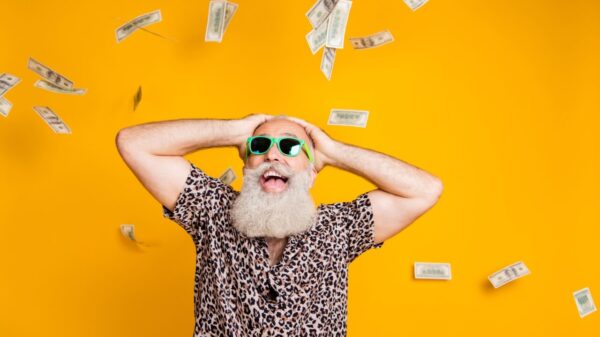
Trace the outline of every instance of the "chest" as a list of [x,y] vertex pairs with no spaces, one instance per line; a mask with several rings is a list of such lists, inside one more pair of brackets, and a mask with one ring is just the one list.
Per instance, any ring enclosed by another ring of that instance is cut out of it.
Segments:
[[273,266],[279,262],[280,262],[283,256],[283,253],[287,244],[287,239],[266,239],[267,244],[267,248],[269,261],[269,266]]

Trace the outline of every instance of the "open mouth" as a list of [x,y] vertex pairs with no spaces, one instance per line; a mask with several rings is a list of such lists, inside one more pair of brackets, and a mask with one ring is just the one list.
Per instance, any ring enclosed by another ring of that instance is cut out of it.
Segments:
[[260,178],[260,183],[263,189],[268,192],[279,192],[284,190],[287,186],[288,178],[283,175],[272,169],[268,169]]

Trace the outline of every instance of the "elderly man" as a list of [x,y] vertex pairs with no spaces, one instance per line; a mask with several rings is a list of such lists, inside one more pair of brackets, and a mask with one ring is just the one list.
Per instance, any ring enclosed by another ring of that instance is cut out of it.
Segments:
[[[265,115],[250,115],[242,119],[227,120],[193,119],[147,123],[122,129],[116,139],[118,149],[125,162],[144,186],[162,206],[164,216],[180,224],[192,238],[196,248],[195,301],[195,336],[346,336],[348,266],[357,256],[371,248],[383,246],[383,241],[397,234],[435,204],[442,191],[442,181],[423,170],[386,155],[334,140],[316,126],[296,118]],[[328,165],[349,171],[365,178],[377,186],[375,190],[362,194],[352,201],[314,206],[309,192],[319,171]],[[243,185],[239,192],[206,174],[182,157],[200,148],[236,146],[244,163]]]

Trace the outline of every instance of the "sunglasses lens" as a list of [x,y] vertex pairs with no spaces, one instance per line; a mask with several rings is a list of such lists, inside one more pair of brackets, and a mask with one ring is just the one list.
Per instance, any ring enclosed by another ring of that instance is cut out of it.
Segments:
[[250,149],[252,153],[262,154],[268,150],[271,144],[271,140],[269,138],[263,137],[257,137],[253,139],[252,140],[250,144]]
[[285,139],[281,139],[280,144],[279,142],[280,149],[285,155],[292,156],[296,156],[300,153],[301,149],[301,144],[299,143],[301,142],[296,139],[292,138],[283,138]]

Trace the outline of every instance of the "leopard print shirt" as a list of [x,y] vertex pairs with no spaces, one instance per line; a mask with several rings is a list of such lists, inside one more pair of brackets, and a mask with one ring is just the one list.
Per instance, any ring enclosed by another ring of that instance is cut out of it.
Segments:
[[371,248],[380,248],[384,242],[374,244],[374,229],[372,208],[367,194],[362,194],[353,201],[319,205],[317,219],[310,229],[300,234],[290,236],[284,250],[282,260],[270,267],[267,242],[264,238],[249,238],[240,233],[233,227],[229,213],[232,203],[240,193],[191,164],[191,169],[181,193],[172,212],[163,205],[163,216],[176,222],[192,237],[197,253],[194,290],[195,316],[194,337],[325,336],[346,336],[348,273],[348,265],[359,255]]

